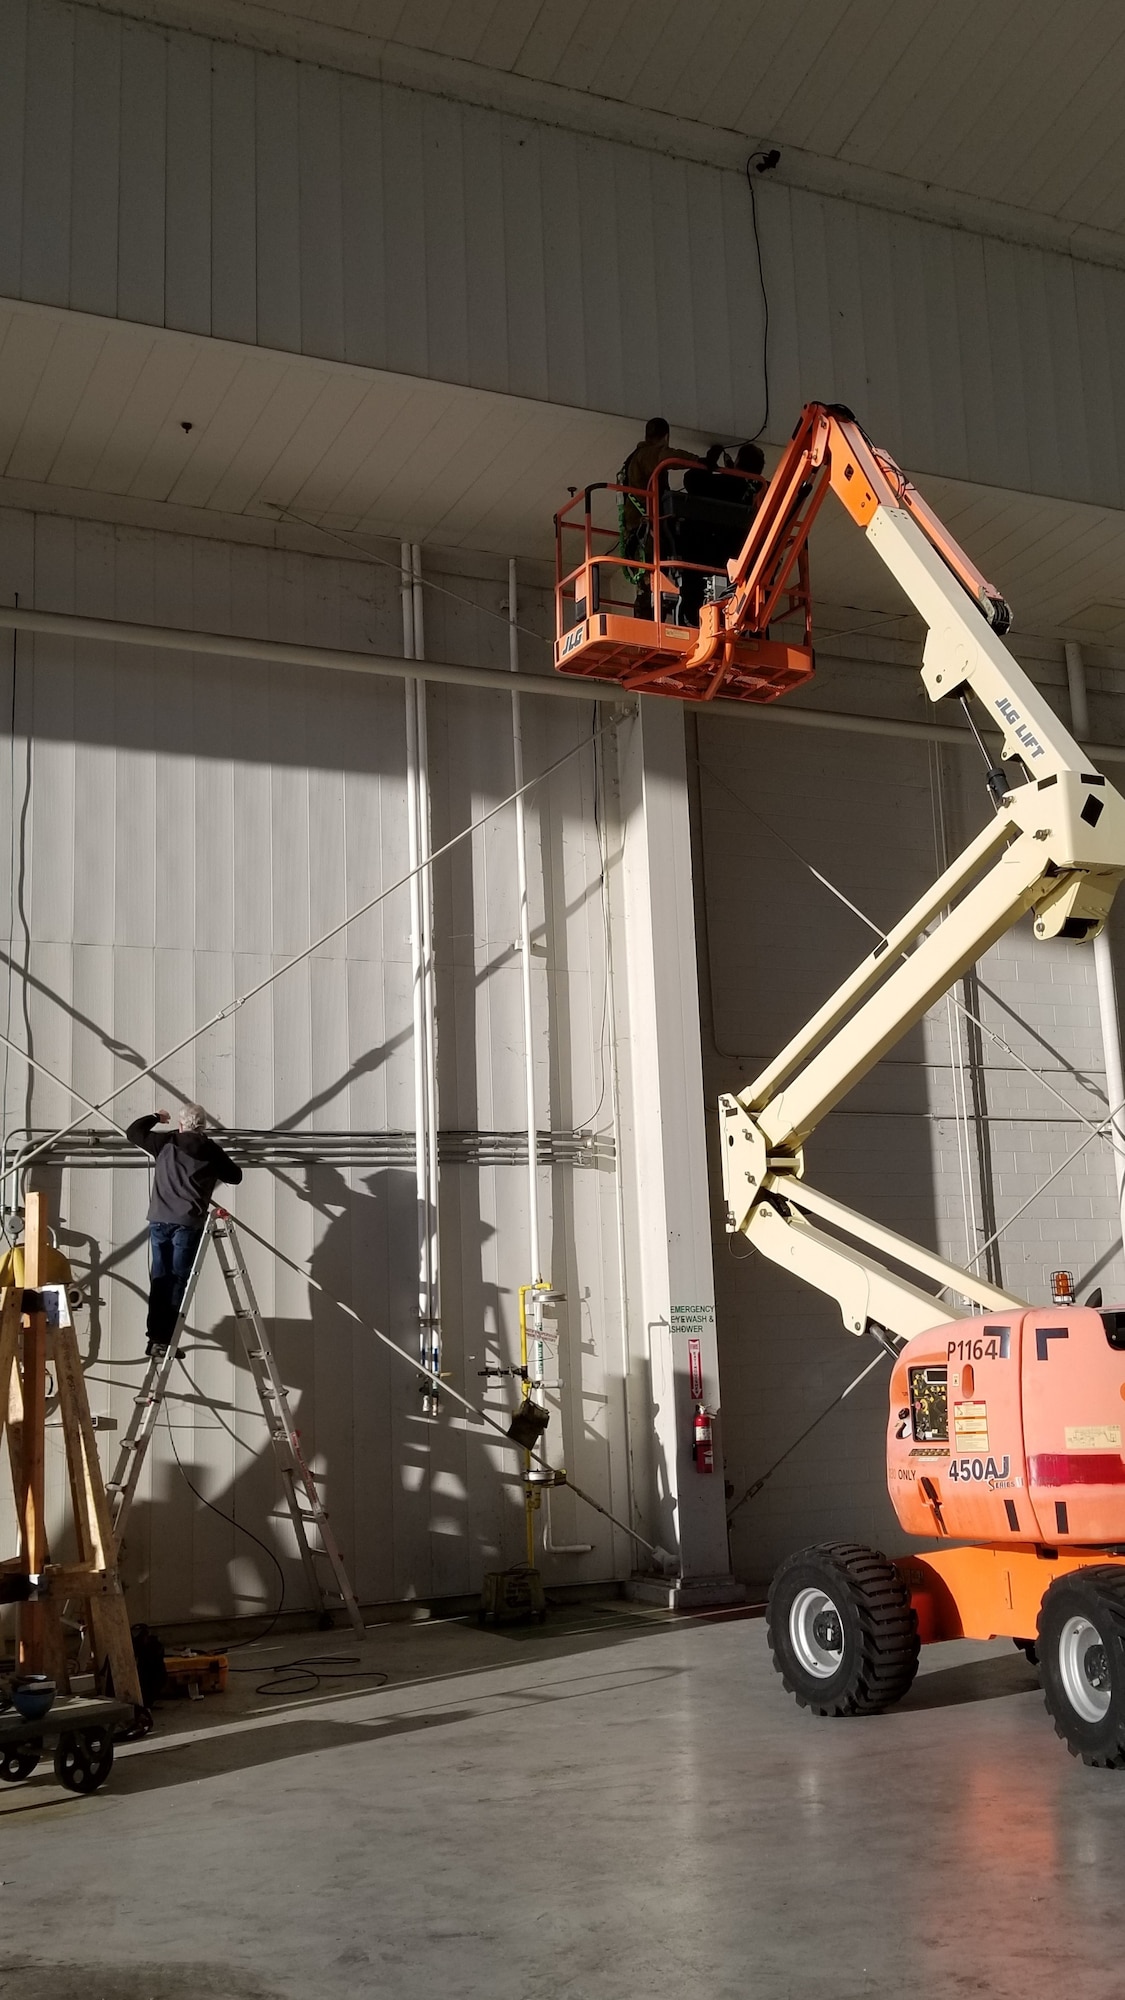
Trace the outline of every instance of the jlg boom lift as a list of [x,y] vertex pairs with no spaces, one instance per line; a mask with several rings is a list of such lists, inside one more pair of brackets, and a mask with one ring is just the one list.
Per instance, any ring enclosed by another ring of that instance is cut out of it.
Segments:
[[[1003,645],[1009,608],[943,528],[893,460],[872,445],[847,410],[810,404],[751,518],[742,487],[729,506],[710,500],[703,528],[719,535],[719,512],[749,523],[737,554],[709,571],[697,625],[681,623],[685,575],[707,564],[706,539],[691,538],[691,500],[670,497],[669,467],[659,469],[646,493],[621,496],[648,525],[626,550],[597,515],[607,489],[587,488],[558,518],[556,667],[686,699],[773,700],[813,671],[806,541],[821,503],[833,490],[928,627],[920,672],[931,699],[977,700],[1003,737],[1002,759],[988,774],[991,820],[754,1082],[719,1105],[727,1224],[769,1257],[836,1299],[848,1330],[873,1334],[893,1351],[886,1465],[890,1498],[904,1531],[940,1546],[895,1560],[854,1544],[828,1544],[789,1558],[771,1585],[768,1628],[773,1660],[789,1692],[821,1716],[879,1712],[901,1698],[914,1679],[921,1641],[1008,1636],[1039,1660],[1048,1711],[1072,1753],[1093,1764],[1125,1767],[1125,1309],[1030,1305],[819,1193],[805,1178],[804,1145],[819,1123],[974,961],[1027,912],[1037,939],[1091,940],[1102,926],[1125,868],[1125,802],[1095,768]],[[801,644],[771,635],[770,626],[802,619]],[[939,1292],[951,1292],[976,1310],[956,1319]]]

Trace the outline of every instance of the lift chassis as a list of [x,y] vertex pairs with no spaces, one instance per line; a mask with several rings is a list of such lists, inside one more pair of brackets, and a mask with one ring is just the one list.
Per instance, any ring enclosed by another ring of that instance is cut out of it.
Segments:
[[[849,411],[809,404],[756,510],[742,549],[710,589],[696,628],[661,652],[664,571],[658,567],[643,665],[599,647],[591,565],[579,573],[581,636],[567,640],[561,617],[557,660],[563,670],[609,672],[648,691],[762,700],[785,690],[745,679],[753,647],[770,648],[770,621],[805,611],[804,656],[812,667],[807,536],[823,500],[834,492],[927,626],[920,673],[931,699],[976,703],[1003,741],[988,778],[991,820],[755,1080],[719,1103],[726,1224],[769,1258],[836,1300],[846,1329],[874,1334],[893,1351],[887,1466],[890,1498],[907,1533],[957,1545],[893,1562],[877,1551],[839,1542],[791,1556],[771,1586],[768,1628],[774,1663],[797,1700],[821,1714],[875,1713],[906,1693],[924,1640],[1010,1636],[1040,1660],[1048,1708],[1072,1752],[1092,1762],[1125,1766],[1125,1315],[1069,1306],[1042,1311],[819,1192],[806,1180],[804,1146],[821,1121],[996,940],[1028,913],[1037,939],[1091,940],[1102,927],[1125,868],[1125,802],[1059,720],[1004,644],[1009,609],[888,455],[872,444]],[[952,1319],[946,1291],[968,1303],[972,1317]]]

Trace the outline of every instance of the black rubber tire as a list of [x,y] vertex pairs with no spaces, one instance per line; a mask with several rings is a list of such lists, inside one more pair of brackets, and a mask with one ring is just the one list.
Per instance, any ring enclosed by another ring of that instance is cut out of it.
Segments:
[[[892,1563],[882,1553],[862,1545],[843,1543],[817,1546],[791,1556],[777,1572],[770,1587],[767,1610],[767,1637],[773,1663],[787,1692],[816,1715],[837,1717],[880,1713],[902,1699],[915,1679],[920,1651],[916,1619],[906,1586]],[[795,1608],[806,1591],[823,1592],[839,1624],[827,1627],[828,1652],[840,1651],[840,1666],[835,1672],[812,1672],[796,1650],[793,1628]]]
[[93,1793],[104,1783],[112,1768],[114,1755],[112,1735],[107,1728],[95,1727],[79,1731],[68,1731],[61,1734],[55,1747],[54,1768],[59,1782],[67,1789],[77,1793]]
[[[1072,1755],[1093,1767],[1125,1769],[1125,1572],[1119,1566],[1091,1566],[1059,1578],[1045,1593],[1039,1613],[1037,1650],[1045,1704],[1056,1731]],[[1090,1648],[1082,1662],[1068,1661],[1068,1627],[1079,1618],[1093,1628],[1100,1645]],[[1106,1695],[1104,1712],[1096,1716],[1081,1713],[1068,1689],[1068,1677],[1080,1674],[1089,1682],[1094,1706]]]
[[19,1782],[31,1775],[42,1757],[43,1746],[41,1738],[15,1743],[0,1748],[0,1781],[11,1783]]

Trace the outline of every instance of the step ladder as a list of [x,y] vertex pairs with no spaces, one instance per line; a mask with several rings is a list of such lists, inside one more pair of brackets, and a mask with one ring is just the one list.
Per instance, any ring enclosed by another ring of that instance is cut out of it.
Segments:
[[[177,1356],[178,1346],[209,1249],[213,1244],[281,1474],[283,1488],[312,1605],[326,1625],[332,1622],[334,1611],[343,1607],[356,1634],[365,1637],[364,1622],[316,1482],[305,1461],[286,1390],[267,1335],[232,1216],[215,1207],[210,1211],[191,1269],[174,1331],[165,1351],[153,1356],[119,1447],[118,1458],[107,1487],[114,1533],[119,1546]],[[331,1571],[331,1583],[323,1574],[323,1564]]]

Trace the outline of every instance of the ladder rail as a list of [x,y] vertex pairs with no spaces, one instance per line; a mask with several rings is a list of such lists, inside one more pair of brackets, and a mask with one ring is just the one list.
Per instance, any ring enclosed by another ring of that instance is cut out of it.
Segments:
[[[115,1540],[119,1548],[171,1377],[179,1344],[209,1249],[214,1248],[281,1476],[282,1487],[312,1605],[326,1619],[333,1613],[331,1594],[317,1568],[317,1559],[328,1561],[338,1600],[358,1637],[365,1637],[366,1627],[323,1501],[303,1454],[286,1387],[270,1342],[232,1216],[217,1206],[210,1209],[188,1279],[173,1333],[164,1354],[154,1355],[134,1404],[133,1415],[120,1443],[113,1474],[107,1485]],[[313,1547],[309,1533],[319,1537],[320,1547]]]
[[[217,1210],[214,1240],[243,1347],[256,1385],[280,1472],[299,1552],[311,1594],[322,1615],[329,1616],[332,1608],[325,1583],[316,1568],[316,1558],[325,1558],[332,1572],[338,1599],[358,1637],[365,1637],[366,1627],[323,1501],[303,1454],[288,1395],[269,1340],[234,1222],[226,1211]],[[316,1530],[321,1546],[314,1549],[309,1540],[309,1529]]]
[[214,1231],[216,1219],[213,1214],[208,1217],[189,1274],[184,1295],[170,1340],[164,1353],[153,1356],[140,1390],[134,1399],[133,1414],[120,1442],[112,1475],[107,1484],[115,1539],[120,1544],[161,1408],[166,1396],[180,1337],[184,1329]]

